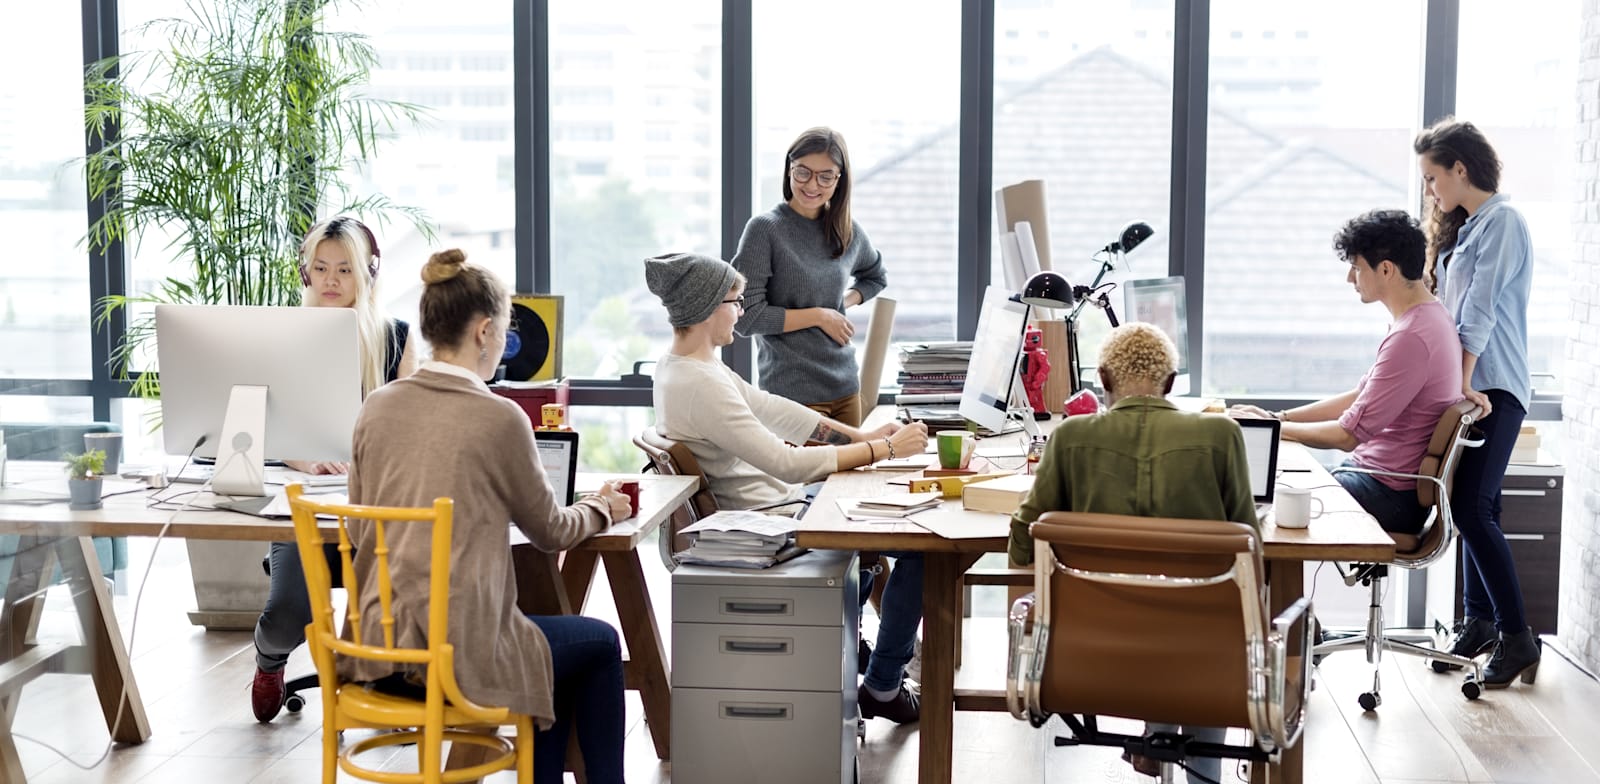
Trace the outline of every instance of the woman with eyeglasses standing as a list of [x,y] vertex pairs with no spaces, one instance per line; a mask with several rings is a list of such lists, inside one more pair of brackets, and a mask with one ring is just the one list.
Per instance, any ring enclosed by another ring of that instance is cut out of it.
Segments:
[[747,279],[742,314],[735,327],[739,333],[756,337],[760,388],[805,405],[854,428],[864,417],[859,396],[859,371],[851,339],[855,330],[844,311],[877,295],[887,284],[881,257],[850,213],[851,174],[846,142],[838,132],[823,126],[803,131],[787,150],[782,191],[785,201],[748,221],[732,264]]

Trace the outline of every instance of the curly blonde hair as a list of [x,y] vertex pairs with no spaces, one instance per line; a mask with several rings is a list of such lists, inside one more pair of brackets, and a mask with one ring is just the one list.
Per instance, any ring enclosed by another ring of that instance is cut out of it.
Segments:
[[1115,382],[1126,383],[1143,381],[1160,385],[1176,372],[1178,357],[1176,347],[1164,332],[1153,325],[1143,322],[1130,322],[1113,329],[1100,348],[1100,367],[1108,373]]

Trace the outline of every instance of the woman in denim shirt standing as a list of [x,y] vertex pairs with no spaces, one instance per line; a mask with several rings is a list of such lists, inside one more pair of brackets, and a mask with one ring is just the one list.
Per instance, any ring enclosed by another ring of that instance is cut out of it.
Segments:
[[1462,346],[1463,395],[1485,409],[1478,424],[1487,437],[1483,446],[1463,451],[1451,495],[1453,517],[1461,535],[1464,616],[1459,623],[1449,651],[1467,657],[1492,652],[1482,677],[1487,688],[1504,688],[1519,676],[1531,685],[1540,659],[1540,647],[1526,621],[1522,595],[1510,549],[1500,526],[1501,484],[1532,395],[1527,353],[1527,310],[1533,267],[1532,243],[1524,218],[1498,190],[1501,163],[1489,142],[1473,124],[1448,117],[1421,133],[1414,142],[1425,193],[1432,203],[1429,219],[1428,275],[1455,320]]

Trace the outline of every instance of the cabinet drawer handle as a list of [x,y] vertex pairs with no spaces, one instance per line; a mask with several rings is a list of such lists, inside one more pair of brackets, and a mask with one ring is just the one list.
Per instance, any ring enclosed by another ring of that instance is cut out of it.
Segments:
[[792,638],[769,639],[739,638],[721,638],[722,652],[730,654],[748,654],[787,655],[792,652],[793,644]]
[[793,706],[788,704],[755,704],[721,703],[721,710],[723,718],[729,719],[790,720]]
[[1501,490],[1503,496],[1513,496],[1542,497],[1547,495],[1547,491],[1539,489],[1503,489]]
[[1509,541],[1542,541],[1546,539],[1546,535],[1542,534],[1520,534],[1506,533],[1503,537]]
[[737,615],[791,615],[793,611],[793,602],[789,600],[773,600],[765,601],[730,599],[723,599],[722,604],[722,614]]

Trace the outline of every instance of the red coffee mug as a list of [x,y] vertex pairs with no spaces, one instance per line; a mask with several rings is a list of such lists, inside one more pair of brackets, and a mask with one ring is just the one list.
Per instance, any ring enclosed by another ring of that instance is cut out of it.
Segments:
[[640,492],[640,483],[637,481],[626,481],[618,483],[617,488],[620,492],[628,497],[629,501],[629,518],[637,517],[639,512],[640,506],[639,496]]

